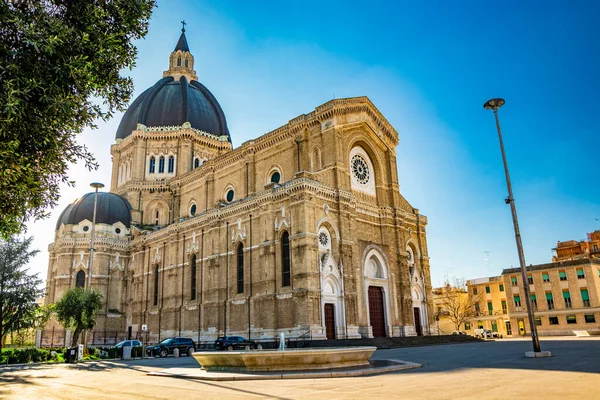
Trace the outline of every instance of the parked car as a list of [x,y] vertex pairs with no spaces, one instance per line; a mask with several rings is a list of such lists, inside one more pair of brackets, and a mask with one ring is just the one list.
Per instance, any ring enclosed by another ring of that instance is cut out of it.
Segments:
[[243,337],[239,336],[229,336],[225,337],[220,337],[216,340],[214,345],[216,350],[222,350],[226,349],[228,350],[241,349],[245,349],[247,350],[256,348],[256,343],[248,340]]
[[175,338],[168,338],[163,340],[159,343],[155,345],[146,347],[146,352],[149,357],[154,357],[158,355],[163,358],[170,354],[173,354],[174,349],[179,349],[179,355],[188,354],[190,357],[196,348],[195,342],[191,338],[177,337]]
[[502,335],[497,332],[493,332],[487,329],[475,329],[474,332],[476,337],[479,338],[502,338]]
[[451,335],[467,335],[467,333],[463,331],[452,331]]
[[143,353],[143,347],[142,343],[138,340],[125,340],[115,345],[108,349],[108,356],[112,358],[116,358],[123,357],[123,347],[128,346],[132,347],[131,352],[131,357],[142,357]]

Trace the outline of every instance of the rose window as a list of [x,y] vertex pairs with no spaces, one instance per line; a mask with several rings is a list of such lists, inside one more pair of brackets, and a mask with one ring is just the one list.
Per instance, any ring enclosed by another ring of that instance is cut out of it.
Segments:
[[319,235],[319,243],[323,246],[327,246],[328,242],[328,237],[326,233],[322,232]]
[[370,177],[368,165],[365,159],[360,155],[355,155],[352,157],[351,164],[352,172],[355,178],[359,183],[364,185],[368,183]]

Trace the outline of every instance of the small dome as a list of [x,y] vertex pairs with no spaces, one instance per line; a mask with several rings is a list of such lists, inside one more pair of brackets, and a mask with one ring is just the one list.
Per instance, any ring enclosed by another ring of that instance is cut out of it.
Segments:
[[[131,206],[127,200],[120,196],[109,192],[98,192],[97,200],[96,219],[97,224],[106,224],[111,225],[118,222],[123,223],[128,229],[131,224]],[[60,229],[61,224],[70,225],[78,224],[82,221],[86,220],[93,221],[93,216],[95,191],[84,195],[72,203],[63,211],[58,219],[56,226],[56,230]]]
[[218,136],[227,136],[229,143],[231,141],[224,114],[216,99],[208,89],[196,80],[190,81],[183,75],[177,81],[171,75],[161,79],[153,86],[142,93],[132,104],[125,113],[117,130],[116,139],[123,139],[130,135],[137,127],[138,123],[149,127],[172,126],[180,126],[186,122],[190,123],[191,127]]

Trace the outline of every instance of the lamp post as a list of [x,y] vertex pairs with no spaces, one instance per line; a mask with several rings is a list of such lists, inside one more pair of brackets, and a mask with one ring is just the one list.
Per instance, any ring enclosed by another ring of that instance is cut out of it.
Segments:
[[498,114],[498,109],[505,104],[505,100],[501,98],[495,98],[487,101],[484,105],[485,110],[493,110],[495,118],[503,161],[508,191],[508,196],[504,201],[510,205],[511,209],[517,247],[520,265],[525,298],[525,302],[527,310],[533,346],[533,352],[540,353],[540,346],[535,323],[534,314],[531,304],[529,285],[527,280],[525,259],[524,255],[516,210],[505,152],[503,142]]
[[98,189],[104,188],[104,184],[98,182],[94,182],[89,185],[95,189],[94,200],[93,216],[91,232],[90,247],[90,251],[88,265],[88,273],[87,286],[88,290],[91,290],[93,257],[94,252],[95,232],[96,217],[97,207],[97,201]]

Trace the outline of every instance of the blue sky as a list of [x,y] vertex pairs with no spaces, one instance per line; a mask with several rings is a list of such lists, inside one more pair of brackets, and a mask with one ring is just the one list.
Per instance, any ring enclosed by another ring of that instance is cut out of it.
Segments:
[[[600,18],[600,3],[593,1],[478,2],[330,1],[277,2],[265,1],[162,1],[155,10],[147,37],[138,43],[138,65],[130,74],[136,86],[135,97],[159,79],[178,38],[182,19],[187,20],[186,33],[199,79],[217,97],[226,114],[234,146],[268,132],[334,98],[367,95],[399,132],[400,144],[396,150],[401,193],[430,220],[427,232],[433,286],[441,285],[446,277],[474,278],[499,274],[504,267],[519,266],[509,208],[504,202],[507,192],[493,114],[481,106],[492,96],[507,99],[500,116],[527,261],[534,264],[549,262],[557,240],[584,239],[587,233],[600,228],[600,186],[596,181],[600,49],[596,39]],[[110,182],[110,149],[121,115],[80,137],[93,150],[102,168],[89,173],[78,166],[71,169],[76,188],[63,188],[61,202],[49,220],[28,224],[36,247],[44,250],[30,265],[45,278],[47,263],[47,245],[53,240],[55,220],[65,206],[87,191],[90,181]]]

